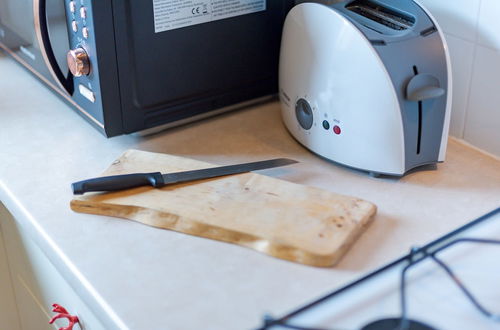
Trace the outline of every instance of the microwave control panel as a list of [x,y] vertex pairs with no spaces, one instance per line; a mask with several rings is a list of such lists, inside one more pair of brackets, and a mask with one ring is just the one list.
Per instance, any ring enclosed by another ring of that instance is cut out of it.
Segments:
[[74,78],[74,90],[73,99],[87,111],[89,115],[99,122],[104,123],[102,112],[102,103],[100,95],[100,89],[98,65],[96,58],[95,36],[93,32],[92,5],[91,0],[66,0],[66,4],[70,47],[67,54],[68,67]]

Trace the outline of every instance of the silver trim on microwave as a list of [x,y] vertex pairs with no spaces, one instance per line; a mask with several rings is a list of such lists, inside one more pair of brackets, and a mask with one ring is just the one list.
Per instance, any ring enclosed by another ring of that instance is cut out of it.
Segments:
[[104,125],[86,111],[74,101],[68,93],[64,92],[47,79],[41,74],[35,70],[25,61],[15,53],[7,47],[7,46],[0,42],[0,47],[16,60],[18,62],[34,74],[51,88],[63,97],[80,112],[87,117],[98,126],[104,130]]

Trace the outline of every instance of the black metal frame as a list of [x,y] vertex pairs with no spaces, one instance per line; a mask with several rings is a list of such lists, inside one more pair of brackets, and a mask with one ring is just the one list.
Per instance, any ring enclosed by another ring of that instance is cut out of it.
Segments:
[[436,256],[438,253],[454,245],[461,243],[500,244],[500,241],[474,238],[464,238],[454,239],[455,236],[483,222],[500,213],[500,207],[441,237],[422,247],[412,248],[410,253],[392,262],[345,286],[326,295],[325,296],[279,318],[265,317],[264,324],[259,330],[266,330],[276,326],[284,328],[299,330],[325,330],[327,329],[307,328],[287,324],[288,320],[358,285],[403,262],[409,263],[404,268],[401,275],[401,322],[398,329],[403,330],[408,329],[409,320],[407,317],[406,288],[405,281],[407,271],[412,267],[425,259],[430,258],[436,262],[452,279],[476,308],[484,315],[494,321],[500,321],[500,314],[495,314],[489,311],[483,306],[479,302],[461,282],[448,265],[447,265]]

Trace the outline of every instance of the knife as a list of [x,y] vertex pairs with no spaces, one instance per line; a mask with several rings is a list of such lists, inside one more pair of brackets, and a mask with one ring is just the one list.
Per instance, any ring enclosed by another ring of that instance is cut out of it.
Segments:
[[74,195],[81,195],[87,192],[104,192],[117,191],[136,187],[149,185],[156,188],[162,187],[166,185],[224,176],[271,168],[284,166],[296,163],[298,161],[282,158],[262,161],[210,168],[163,174],[159,172],[145,173],[138,173],[94,178],[73,183],[72,187]]

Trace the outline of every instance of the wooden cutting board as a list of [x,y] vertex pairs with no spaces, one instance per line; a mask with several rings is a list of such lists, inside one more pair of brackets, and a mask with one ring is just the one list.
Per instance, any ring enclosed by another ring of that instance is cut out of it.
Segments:
[[[118,192],[86,194],[71,201],[71,209],[77,212],[110,216],[134,220],[147,225],[241,245],[283,259],[314,266],[326,267],[334,265],[349,248],[370,222],[376,212],[376,206],[366,201],[253,173],[246,173],[224,177],[168,186],[161,188],[141,187]],[[127,151],[104,172],[102,176],[142,172],[172,172],[213,167],[214,165],[190,159],[169,155],[133,150]],[[293,171],[293,165],[286,170]]]

